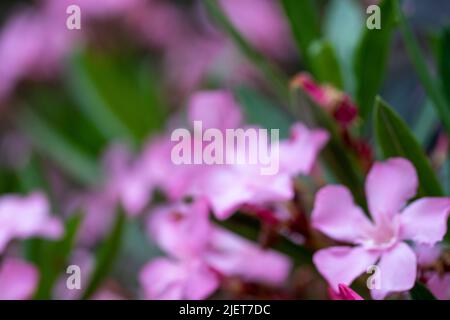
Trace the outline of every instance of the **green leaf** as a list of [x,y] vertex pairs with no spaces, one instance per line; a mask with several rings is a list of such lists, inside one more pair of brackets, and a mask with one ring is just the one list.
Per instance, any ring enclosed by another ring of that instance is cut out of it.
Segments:
[[325,83],[331,84],[340,89],[343,89],[343,83],[340,66],[335,53],[334,49],[330,43],[330,42],[322,40],[315,40],[310,46],[308,50],[308,55],[310,58],[311,68],[315,76],[320,82]]
[[164,119],[164,113],[155,83],[151,77],[152,72],[146,64],[136,64],[137,58],[124,54],[108,55],[86,51],[73,54],[70,67],[67,71],[67,87],[82,112],[95,123],[106,139],[123,140],[138,144],[148,137],[149,133],[161,127]]
[[[433,103],[433,105],[436,109],[438,115],[448,133],[450,133],[450,102],[446,101],[445,96],[440,88],[440,84],[433,78],[428,69],[424,56],[414,35],[402,11],[398,2],[396,2],[396,10],[400,19],[400,27],[407,51],[414,66],[420,80],[428,96]],[[441,53],[441,76],[443,73],[447,73],[446,68],[447,62],[442,61],[448,58],[443,56],[448,54],[447,53]],[[447,46],[446,40],[444,40],[441,48]]]
[[282,0],[281,2],[283,6],[286,15],[287,15],[297,47],[307,65],[310,65],[309,61],[308,50],[313,42],[321,38],[320,22],[318,16],[318,11],[313,1],[309,0],[304,0],[300,1],[296,0]]
[[406,124],[393,109],[388,106],[381,98],[377,97],[375,108],[374,123],[376,139],[377,143],[381,150],[385,158],[394,157],[403,157],[409,159],[415,167],[418,175],[420,185],[419,192],[422,196],[443,196],[443,191],[438,179],[420,145]]
[[52,296],[52,290],[59,276],[64,273],[74,245],[76,240],[77,233],[82,220],[82,214],[76,214],[66,221],[65,228],[65,233],[62,239],[57,241],[53,241],[42,239],[30,239],[25,242],[25,256],[38,267],[40,276],[38,288],[34,296],[37,299],[50,299]]
[[71,175],[74,179],[82,184],[88,184],[92,185],[97,183],[100,178],[100,172],[96,164],[96,160],[74,145],[59,132],[41,118],[29,108],[24,108],[19,119],[19,125],[26,134],[35,147],[44,155],[56,162],[65,172]]
[[431,101],[427,100],[421,109],[420,113],[417,117],[413,129],[414,134],[421,146],[425,148],[426,144],[430,141],[431,136],[436,132],[436,125],[438,122],[438,118],[434,108],[433,107]]
[[450,61],[449,57],[450,49],[450,27],[446,27],[443,31],[439,42],[438,59],[439,59],[438,63],[439,67],[439,74],[442,88],[445,96],[447,100],[447,109],[450,105]]
[[331,0],[326,8],[324,26],[324,35],[331,43],[336,50],[337,57],[342,70],[345,86],[345,91],[353,95],[355,87],[355,77],[352,62],[353,62],[358,41],[365,26],[365,22],[361,6],[357,0]]
[[421,283],[416,281],[415,285],[410,291],[411,298],[414,300],[437,300],[435,296],[430,292],[428,288]]
[[396,17],[394,3],[398,0],[382,0],[379,5],[380,9],[381,29],[372,29],[365,28],[357,48],[354,64],[354,69],[356,80],[356,100],[359,106],[360,114],[362,118],[368,117],[371,113],[375,97],[380,89],[386,70],[393,32],[396,24]]
[[289,98],[288,82],[289,82],[285,74],[275,65],[266,59],[266,57],[244,38],[240,32],[234,27],[216,0],[204,0],[204,4],[206,7],[208,12],[221,29],[226,33],[245,57],[259,69],[272,86],[275,93],[281,101],[285,101]]
[[237,98],[244,110],[246,117],[246,122],[252,124],[257,124],[267,129],[280,129],[280,138],[287,138],[289,135],[289,129],[293,122],[287,113],[277,107],[274,103],[263,96],[255,90],[251,89],[252,88],[242,86],[237,88],[235,91]]
[[89,299],[95,292],[110,272],[119,253],[123,231],[126,220],[126,216],[123,210],[119,209],[117,213],[115,222],[109,235],[98,249],[96,257],[95,267],[88,284],[83,294],[82,299]]

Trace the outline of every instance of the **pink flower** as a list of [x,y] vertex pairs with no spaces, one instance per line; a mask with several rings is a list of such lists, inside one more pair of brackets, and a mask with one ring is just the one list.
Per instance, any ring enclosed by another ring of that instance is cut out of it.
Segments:
[[6,23],[0,33],[0,61],[2,61],[0,68],[0,99],[6,98],[16,86],[18,82],[26,78],[38,79],[47,78],[54,74],[62,56],[67,52],[70,37],[65,34],[66,28],[57,28],[42,14],[39,11],[28,8],[12,16]]
[[207,297],[219,287],[222,277],[235,276],[247,281],[263,282],[273,285],[278,285],[285,281],[291,268],[291,262],[286,256],[271,250],[263,250],[253,243],[213,225],[208,219],[208,208],[203,201],[199,200],[191,204],[176,204],[169,206],[157,208],[149,218],[149,233],[156,242],[173,260],[163,258],[152,261],[142,271],[140,281],[146,292],[146,297],[156,299],[202,299]]
[[14,195],[7,195],[0,197],[0,253],[3,252],[9,241],[15,238],[24,239],[31,237],[40,236],[54,239],[60,237],[63,232],[63,227],[60,221],[56,218],[51,216],[48,202],[44,195],[38,192],[36,192],[25,197]]
[[215,291],[219,286],[219,280],[216,273],[200,260],[185,260],[177,261],[165,258],[158,258],[147,264],[141,272],[139,277],[140,282],[144,289],[146,299],[176,300],[185,299],[194,300],[205,299]]
[[350,288],[347,286],[343,284],[339,284],[338,287],[339,292],[335,292],[333,289],[329,288],[329,294],[331,299],[334,300],[364,300],[364,299]]
[[265,250],[246,240],[230,232],[220,228],[215,228],[211,238],[209,248],[205,254],[205,259],[209,265],[222,274],[228,276],[236,276],[247,281],[260,282],[272,285],[280,285],[287,279],[292,265],[290,260],[284,255],[272,250]]
[[375,163],[367,176],[365,189],[372,220],[365,216],[361,208],[355,205],[348,189],[342,186],[326,186],[318,192],[312,214],[312,223],[314,227],[335,240],[352,244],[356,246],[338,246],[320,250],[313,256],[314,264],[335,291],[340,283],[349,285],[370,266],[377,264],[380,278],[380,289],[371,290],[373,298],[383,298],[391,292],[405,291],[412,288],[416,279],[417,259],[412,249],[403,241],[408,240],[415,243],[432,245],[441,240],[446,232],[446,223],[450,208],[450,198],[424,198],[414,201],[405,207],[406,201],[415,195],[418,185],[418,179],[414,167],[408,160],[401,158],[392,158],[384,162]]
[[0,262],[0,300],[20,300],[32,298],[32,296],[37,286],[38,280],[38,272],[31,264],[15,258],[6,258]]
[[[225,219],[232,215],[242,204],[263,204],[270,202],[290,200],[294,196],[292,179],[299,174],[308,174],[314,164],[319,152],[328,140],[328,133],[320,129],[311,130],[298,122],[292,128],[292,134],[290,139],[279,142],[279,168],[278,173],[267,175],[261,175],[262,164],[227,164],[175,165],[171,159],[171,151],[175,143],[170,141],[170,137],[164,136],[152,140],[137,162],[139,168],[137,176],[145,177],[150,185],[161,188],[171,200],[179,200],[187,196],[206,199],[216,216],[220,219]],[[231,93],[227,91],[206,91],[194,94],[189,102],[188,117],[190,121],[202,121],[204,128],[215,128],[224,133],[226,129],[240,128],[243,118],[238,105]],[[246,155],[246,146],[237,144],[232,147],[234,154]],[[268,157],[276,160],[277,154],[269,148]],[[191,134],[192,142],[199,138],[196,134]],[[201,153],[208,145],[202,141]],[[229,146],[225,146],[224,153],[228,150]]]
[[201,91],[192,95],[189,101],[188,118],[191,124],[195,121],[202,121],[203,129],[215,128],[225,132],[226,129],[233,128],[237,128],[242,123],[243,117],[241,113],[240,108],[231,92],[218,90],[216,91]]
[[[278,173],[271,175],[261,175],[261,164],[203,165],[192,170],[196,170],[194,180],[185,192],[198,197],[205,197],[209,202],[214,212],[219,219],[226,219],[240,206],[247,203],[254,204],[263,204],[268,202],[289,200],[293,197],[292,178],[299,174],[308,174],[319,152],[328,140],[328,134],[322,129],[310,130],[298,122],[292,128],[292,135],[289,140],[280,142],[279,148],[279,157],[280,167]],[[227,128],[238,128],[242,119],[237,104],[228,91],[216,91],[214,92],[203,92],[196,94],[189,104],[189,110],[190,120],[196,120],[204,122],[206,126],[223,130]],[[237,145],[233,151],[237,155],[246,152],[246,146]],[[277,157],[278,155],[271,151],[269,157]],[[210,112],[201,112],[209,107]],[[227,118],[228,122],[223,122],[223,118]]]
[[221,0],[220,4],[223,9],[233,24],[254,46],[275,58],[286,58],[287,54],[293,52],[291,42],[290,33],[279,4],[270,0]]
[[179,259],[196,257],[202,254],[206,248],[211,236],[212,228],[208,218],[209,214],[206,202],[202,201],[197,201],[190,205],[182,203],[169,206],[160,207],[155,209],[150,216],[148,232],[160,247],[167,253]]

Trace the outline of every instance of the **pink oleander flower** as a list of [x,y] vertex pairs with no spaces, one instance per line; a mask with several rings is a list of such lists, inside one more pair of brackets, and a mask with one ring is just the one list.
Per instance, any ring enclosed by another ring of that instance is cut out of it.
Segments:
[[0,198],[0,253],[4,251],[8,243],[13,239],[24,239],[32,237],[43,237],[55,239],[60,237],[63,232],[63,227],[59,219],[51,216],[48,202],[44,195],[38,192],[36,192],[24,197],[16,195],[5,195]]
[[[144,153],[141,160],[142,176],[146,176],[165,191],[171,199],[177,200],[186,196],[206,199],[219,219],[225,219],[232,215],[242,204],[264,204],[269,202],[290,200],[294,195],[292,178],[300,174],[308,174],[312,168],[319,152],[328,140],[328,133],[320,129],[310,130],[301,123],[293,124],[290,139],[281,141],[279,145],[279,171],[271,175],[261,175],[262,164],[227,164],[175,165],[171,159],[171,150],[174,144],[169,137],[159,139],[150,145]],[[190,121],[202,121],[205,128],[215,128],[224,133],[226,129],[235,129],[242,125],[242,116],[238,105],[233,96],[227,91],[214,91],[212,92],[200,92],[192,96],[189,105],[188,113]],[[243,154],[247,151],[245,144],[232,146],[234,154]],[[277,157],[276,153],[269,151],[269,157]],[[193,134],[193,143],[197,136]],[[208,144],[203,144],[201,148],[205,148]]]
[[37,286],[39,276],[37,271],[34,266],[24,261],[14,258],[4,258],[0,263],[0,300],[22,300],[31,298]]
[[37,10],[28,8],[17,13],[7,20],[0,32],[0,69],[0,100],[6,98],[20,81],[24,79],[35,79],[48,78],[53,76],[62,56],[67,52],[71,38],[66,33],[67,30],[63,27],[57,28],[52,24],[52,20],[48,18]]
[[208,219],[208,207],[204,201],[199,200],[191,204],[177,204],[157,208],[150,216],[148,228],[149,233],[155,241],[171,258],[161,258],[150,262],[141,272],[140,281],[144,289],[146,298],[153,299],[204,299],[214,292],[219,286],[223,277],[238,277],[247,281],[261,282],[273,285],[279,285],[286,280],[292,264],[289,259],[283,255],[271,250],[263,250],[253,243],[213,225]]
[[208,249],[205,253],[204,259],[213,269],[226,276],[237,276],[245,281],[266,283],[270,285],[277,286],[281,285],[288,277],[292,265],[290,260],[285,256],[273,250],[265,250],[233,233],[221,228],[216,227],[213,231]]
[[380,278],[380,289],[371,289],[372,296],[377,299],[381,299],[391,292],[399,292],[411,289],[416,279],[417,261],[415,253],[405,241],[411,241],[415,243],[432,245],[442,240],[447,228],[446,224],[450,208],[450,198],[428,197],[416,200],[406,206],[406,201],[415,195],[418,187],[418,178],[414,167],[408,160],[401,158],[392,158],[384,162],[375,163],[368,174],[365,187],[368,205],[372,220],[365,215],[361,208],[354,204],[350,191],[344,186],[335,185],[323,187],[317,194],[312,215],[312,226],[333,239],[355,245],[353,246],[337,246],[320,250],[314,255],[313,260],[318,270],[334,290],[338,290],[339,283],[349,285],[370,266],[377,264]]
[[206,201],[197,201],[191,204],[180,203],[174,205],[158,207],[152,213],[149,219],[148,228],[148,233],[165,252],[180,259],[196,257],[200,255],[205,251],[212,234],[212,226],[208,218],[209,214]]
[[364,300],[364,299],[350,288],[347,286],[343,284],[339,284],[338,287],[339,292],[335,292],[333,289],[329,288],[329,295],[332,300]]
[[220,4],[223,9],[235,27],[256,47],[260,50],[276,58],[285,58],[288,54],[293,52],[293,48],[290,36],[289,28],[286,21],[283,17],[283,13],[280,6],[277,2],[270,0],[219,0]]

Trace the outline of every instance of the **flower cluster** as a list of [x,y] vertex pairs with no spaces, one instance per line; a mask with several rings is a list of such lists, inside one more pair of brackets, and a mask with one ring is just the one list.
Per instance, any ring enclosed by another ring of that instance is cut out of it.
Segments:
[[[450,299],[449,214],[449,129],[445,86],[424,86],[438,117],[424,106],[413,131],[408,124],[417,108],[392,108],[378,97],[385,72],[400,73],[394,56],[390,66],[384,61],[396,21],[380,38],[362,26],[361,36],[355,31],[363,9],[351,1],[319,1],[316,7],[296,7],[296,1],[248,0],[168,1],[158,0],[42,0],[33,5],[4,5],[8,10],[0,24],[0,299],[192,299],[310,299],[355,300],[417,297],[417,289],[439,299]],[[336,36],[336,22],[344,11],[355,30],[347,30],[345,45]],[[81,8],[81,29],[70,30],[66,24],[71,4]],[[383,85],[383,96],[404,97],[394,85]],[[445,34],[436,41],[436,51],[448,48],[449,36]],[[445,83],[445,70],[438,70],[436,83]],[[387,20],[402,13],[399,7],[385,16]],[[379,2],[383,10],[392,10],[385,0]],[[305,21],[311,24],[305,33]]]

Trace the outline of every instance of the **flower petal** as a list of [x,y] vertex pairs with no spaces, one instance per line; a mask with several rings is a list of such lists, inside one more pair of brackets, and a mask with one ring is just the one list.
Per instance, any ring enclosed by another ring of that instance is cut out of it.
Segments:
[[257,245],[221,228],[216,228],[214,231],[209,251],[205,256],[207,263],[216,270],[227,276],[237,276],[245,280],[267,283],[273,285],[278,285],[284,282],[288,278],[292,265],[290,259],[286,256],[276,251],[270,250],[265,250],[257,246]]
[[153,211],[150,217],[148,227],[148,233],[165,252],[180,259],[191,258],[199,255],[206,247],[211,235],[212,230],[208,216],[209,212],[206,202],[198,200],[190,204],[183,203],[158,207]]
[[435,297],[441,300],[449,300],[450,298],[450,274],[448,273],[445,274],[441,276],[436,272],[436,273],[431,276],[427,282],[428,287]]
[[378,270],[380,278],[380,288],[371,290],[372,297],[375,299],[382,299],[391,292],[399,292],[411,289],[414,285],[416,277],[417,267],[416,268],[417,260],[414,252],[406,243],[399,243],[389,250],[383,253],[378,266]]
[[448,216],[450,213],[450,198],[422,198],[412,203],[405,208],[400,216],[401,226],[401,237],[418,243],[432,245],[442,240],[447,230],[447,224]]
[[36,288],[38,280],[38,273],[32,264],[13,258],[8,258],[3,261],[0,266],[0,300],[19,300],[31,298],[33,293]]
[[367,270],[367,267],[375,263],[379,256],[379,253],[375,251],[370,251],[360,247],[332,247],[320,250],[313,255],[313,261],[318,270],[327,281],[334,291],[339,291],[339,284],[349,285],[360,275]]
[[400,212],[407,200],[414,196],[417,190],[418,180],[414,166],[408,160],[401,158],[391,158],[384,162],[378,162],[373,165],[367,177],[365,187],[369,210],[375,221],[379,221],[382,215],[387,215],[387,217],[391,217],[395,214]]
[[146,299],[172,300],[187,299],[192,300],[205,299],[217,289],[219,285],[219,280],[216,274],[200,261],[194,260],[176,261],[165,258],[159,258],[152,261],[144,267],[139,276],[140,282],[144,289]]
[[370,221],[366,217],[363,212],[353,201],[352,196],[348,189],[342,186],[332,185],[320,189],[316,196],[314,207],[312,214],[312,223],[313,227],[319,230],[328,236],[334,239],[347,242],[355,243],[364,236],[365,232],[369,230],[372,226]]
[[203,129],[216,128],[220,130],[224,130],[228,128],[235,128],[239,126],[242,119],[242,115],[239,107],[231,92],[218,90],[216,91],[204,91],[194,94],[191,98],[189,102],[188,116],[192,126],[194,121],[202,121]]
[[328,141],[329,135],[327,131],[320,129],[315,129],[313,130],[300,123],[295,123],[291,129],[291,136],[289,140],[280,142],[279,148],[280,162],[280,169],[283,171],[293,175],[304,174],[308,174],[311,170],[315,162],[320,151]]

